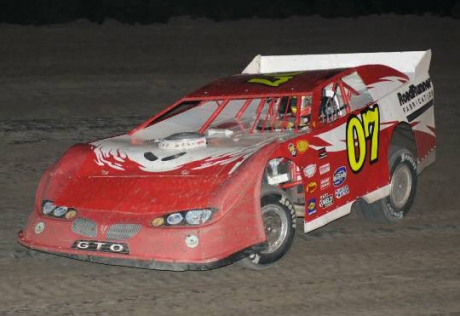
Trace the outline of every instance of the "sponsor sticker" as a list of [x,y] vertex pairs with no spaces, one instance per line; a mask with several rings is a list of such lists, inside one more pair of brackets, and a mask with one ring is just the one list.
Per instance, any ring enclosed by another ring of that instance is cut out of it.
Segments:
[[310,178],[314,176],[316,172],[317,166],[316,164],[309,164],[311,165],[307,165],[303,170],[303,174],[304,172],[305,177]]
[[322,175],[330,171],[330,163],[326,163],[328,164],[321,165],[319,168],[319,172],[321,176]]
[[406,115],[410,123],[417,115],[417,111],[421,110],[426,106],[430,107],[432,103],[433,97],[433,89],[430,77],[424,81],[416,85],[412,84],[404,91],[397,93],[400,105],[403,111]]
[[326,194],[321,195],[320,200],[320,207],[325,208],[329,207],[329,206],[333,205],[334,199],[333,195],[331,194],[326,193]]
[[309,146],[309,143],[307,141],[303,140],[298,140],[296,144],[297,151],[300,153],[304,153],[308,150]]
[[317,187],[317,183],[315,182],[310,182],[306,187],[306,193],[312,193],[316,191]]
[[319,159],[323,159],[327,157],[327,152],[325,148],[323,147],[324,148],[320,148],[318,151]]
[[288,174],[281,174],[272,177],[268,177],[268,184],[270,185],[274,185],[285,182],[289,181],[289,177]]
[[320,181],[320,190],[323,190],[329,187],[330,187],[331,183],[331,179],[328,177],[329,178],[325,178]]
[[316,199],[314,198],[308,200],[307,207],[308,215],[312,215],[312,214],[316,213],[317,209],[316,208]]
[[129,254],[129,249],[127,244],[123,243],[104,242],[88,240],[77,240],[72,244],[72,249],[76,249],[86,251],[105,252],[112,253],[125,254]]
[[294,145],[293,143],[289,143],[288,145],[288,149],[292,156],[295,157],[297,154],[297,150]]
[[348,184],[344,186],[339,188],[335,190],[335,196],[338,200],[339,199],[346,195],[350,193]]
[[347,177],[347,170],[345,166],[340,166],[342,167],[337,168],[334,173],[333,176],[333,183],[335,187],[337,187],[343,184],[345,181]]

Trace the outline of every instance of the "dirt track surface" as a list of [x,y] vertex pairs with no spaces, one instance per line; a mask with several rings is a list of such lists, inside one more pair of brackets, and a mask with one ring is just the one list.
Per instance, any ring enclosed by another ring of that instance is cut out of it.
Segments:
[[[285,20],[245,20],[234,22],[216,23],[204,20],[176,19],[167,25],[125,26],[112,22],[99,27],[85,22],[39,28],[0,25],[0,198],[0,315],[392,315],[460,315],[460,204],[458,197],[460,174],[459,120],[460,22],[449,18],[375,16],[355,19],[292,18]],[[86,263],[27,250],[16,243],[16,233],[25,223],[33,205],[35,190],[41,175],[70,145],[125,132],[184,94],[217,77],[240,72],[256,53],[277,54],[420,50],[433,49],[431,73],[435,88],[435,105],[438,141],[438,161],[420,176],[418,195],[410,215],[402,224],[392,225],[368,224],[353,214],[306,235],[299,231],[293,248],[284,261],[273,269],[256,272],[233,266],[211,271],[176,273],[125,268]]]

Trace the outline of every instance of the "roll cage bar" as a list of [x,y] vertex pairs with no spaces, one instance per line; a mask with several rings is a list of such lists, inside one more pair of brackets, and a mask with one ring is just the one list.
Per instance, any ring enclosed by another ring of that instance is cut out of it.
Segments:
[[[300,127],[301,121],[300,110],[289,118],[289,107],[284,107],[284,113],[280,113],[281,108],[281,100],[287,98],[288,100],[296,98],[300,101],[302,97],[310,96],[313,99],[311,104],[312,108],[310,121],[311,127],[315,127],[317,123],[324,124],[319,118],[319,110],[322,96],[321,91],[328,85],[332,83],[334,91],[340,90],[348,114],[350,110],[349,106],[352,95],[361,95],[341,78],[357,70],[353,69],[348,69],[323,82],[310,92],[303,91],[287,94],[269,94],[245,96],[227,96],[205,97],[196,98],[186,97],[179,100],[128,133],[131,135],[138,131],[192,109],[205,103],[205,102],[214,101],[218,104],[218,108],[214,112],[198,130],[199,133],[204,133],[229,103],[235,100],[246,100],[233,118],[241,127],[243,125],[238,123],[245,112],[253,101],[260,99],[255,115],[255,119],[249,129],[245,129],[250,133],[261,131],[275,132],[289,130],[298,133],[304,129]],[[268,100],[268,111],[262,113]],[[280,114],[282,118],[276,125],[275,122]],[[263,123],[259,125],[261,118]]]

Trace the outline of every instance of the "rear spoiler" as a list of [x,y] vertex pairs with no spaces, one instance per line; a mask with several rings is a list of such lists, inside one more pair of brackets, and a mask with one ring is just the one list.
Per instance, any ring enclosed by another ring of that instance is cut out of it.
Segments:
[[425,51],[390,52],[372,53],[331,54],[311,55],[281,55],[267,56],[257,55],[241,73],[246,74],[273,73],[279,72],[302,71],[341,68],[347,68],[373,64],[379,64],[391,67],[405,74],[412,80],[415,78],[428,73],[431,59],[431,50]]

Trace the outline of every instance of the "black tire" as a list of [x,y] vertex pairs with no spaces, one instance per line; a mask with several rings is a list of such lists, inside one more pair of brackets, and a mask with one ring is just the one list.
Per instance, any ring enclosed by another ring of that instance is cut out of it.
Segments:
[[366,203],[364,200],[359,200],[356,204],[356,210],[367,220],[375,222],[386,222],[393,223],[401,221],[407,214],[411,208],[415,198],[418,180],[417,167],[416,161],[412,153],[406,149],[394,146],[390,148],[389,162],[390,176],[390,195],[371,204]]
[[267,246],[259,252],[252,254],[238,262],[239,265],[249,269],[258,270],[262,270],[271,267],[282,259],[292,246],[295,237],[296,225],[296,218],[294,206],[286,194],[281,190],[271,186],[263,185],[261,195],[261,208],[265,231],[267,236]]

